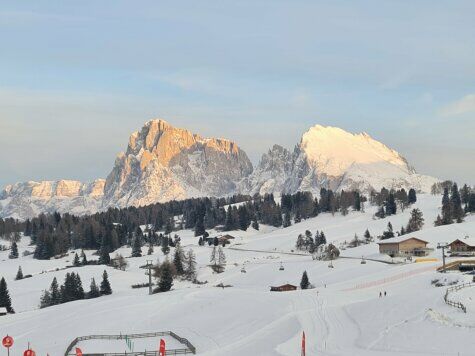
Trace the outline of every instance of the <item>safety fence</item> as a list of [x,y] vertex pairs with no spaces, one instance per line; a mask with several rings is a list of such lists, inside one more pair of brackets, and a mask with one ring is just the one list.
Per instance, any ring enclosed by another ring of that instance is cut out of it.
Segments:
[[444,296],[444,300],[446,304],[460,309],[465,313],[466,313],[466,307],[463,303],[454,301],[449,298],[450,292],[456,291],[460,290],[464,288],[475,286],[475,283],[469,282],[468,283],[464,283],[459,285],[452,286],[448,288],[447,288],[446,292]]
[[350,291],[354,290],[370,288],[393,282],[400,280],[405,279],[418,274],[434,270],[437,268],[434,266],[428,266],[428,267],[417,269],[407,272],[400,273],[392,276],[381,279],[368,282],[361,283],[347,289],[344,289],[344,291]]
[[[79,342],[89,340],[115,340],[145,338],[150,338],[162,336],[169,336],[175,339],[185,346],[186,344],[186,348],[165,350],[167,355],[173,355],[196,354],[196,348],[187,339],[182,337],[171,331],[162,331],[164,332],[159,332],[136,334],[105,335],[93,335],[77,337],[72,341],[66,350],[64,356],[73,356],[76,354],[71,352]],[[159,351],[146,351],[136,352],[130,351],[132,352],[114,353],[83,353],[83,356],[155,356],[159,356]]]

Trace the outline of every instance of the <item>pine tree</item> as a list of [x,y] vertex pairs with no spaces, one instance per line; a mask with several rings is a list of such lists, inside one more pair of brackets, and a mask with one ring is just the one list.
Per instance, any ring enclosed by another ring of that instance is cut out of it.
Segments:
[[416,192],[412,187],[409,191],[408,196],[408,204],[414,204],[417,200]]
[[321,231],[320,234],[320,240],[321,244],[325,245],[327,242],[326,237],[323,231]]
[[50,286],[49,292],[50,300],[50,305],[56,305],[61,303],[61,293],[56,277],[54,277],[52,282]]
[[309,285],[310,285],[307,273],[305,270],[302,275],[301,281],[300,284],[301,289],[308,289]]
[[23,274],[21,266],[19,266],[15,279],[15,280],[19,280],[23,279],[24,275],[23,277]]
[[88,298],[91,299],[95,298],[100,297],[101,294],[99,289],[96,283],[94,278],[92,278],[90,286],[90,289],[88,293]]
[[99,260],[99,264],[110,265],[111,261],[111,259],[108,251],[105,247],[101,247]]
[[218,265],[222,268],[220,269],[224,270],[224,266],[226,263],[226,258],[224,252],[224,251],[220,246],[218,249]]
[[365,241],[367,242],[367,243],[371,241],[372,239],[371,235],[368,229],[367,228],[364,234]]
[[100,286],[100,294],[103,295],[108,295],[112,294],[112,291],[110,283],[108,279],[108,275],[105,269],[102,276],[102,280]]
[[453,222],[451,204],[449,196],[449,192],[447,187],[445,187],[444,190],[442,201],[442,218],[441,216],[442,221],[442,225],[446,225],[454,223]]
[[461,223],[463,220],[464,215],[464,211],[462,207],[462,204],[460,194],[456,183],[454,183],[451,190],[451,195],[450,199],[452,219],[454,219],[457,223]]
[[386,239],[393,238],[394,236],[393,227],[391,223],[392,222],[388,222],[387,229],[388,230],[384,231],[382,236],[381,239]]
[[87,258],[85,253],[83,249],[81,252],[81,263],[83,266],[88,264]]
[[196,222],[195,229],[195,236],[200,236],[204,235],[205,232],[204,219],[203,217],[199,217]]
[[73,264],[75,267],[79,267],[81,265],[79,257],[77,253],[75,253]]
[[164,255],[168,255],[168,254],[170,251],[169,243],[169,239],[167,237],[163,237],[162,240],[161,246],[161,250]]
[[375,214],[375,216],[381,218],[381,219],[385,218],[386,214],[383,206],[380,206],[378,210]]
[[74,300],[79,300],[84,299],[85,295],[81,280],[79,274],[72,273],[72,275],[74,286]]
[[436,219],[434,223],[434,226],[439,226],[443,225],[443,221],[440,215],[438,214]]
[[51,298],[50,294],[48,290],[44,290],[40,298],[40,308],[44,308],[48,307],[52,305],[51,302]]
[[257,218],[255,218],[252,223],[252,225],[253,229],[258,230],[259,230],[259,224],[257,220]]
[[65,281],[61,287],[61,303],[66,303],[75,300],[75,283],[74,278],[71,273],[67,273],[65,277]]
[[4,278],[2,277],[0,281],[0,307],[2,307],[6,308],[8,313],[14,313],[14,310],[12,306],[12,303],[8,289],[7,284]]
[[217,250],[215,246],[214,246],[211,251],[210,258],[210,263],[216,265],[217,265]]
[[229,206],[227,212],[226,211],[226,216],[224,228],[224,231],[229,231],[234,229],[234,221],[233,217],[232,208],[233,207]]
[[181,244],[178,244],[175,249],[174,257],[173,262],[176,272],[177,275],[180,276],[184,275],[185,270],[183,265],[184,255],[183,251],[180,245]]
[[361,211],[361,197],[359,192],[355,192],[354,195],[354,200],[353,209],[356,211]]
[[196,279],[196,258],[194,253],[192,249],[189,249],[187,252],[185,262],[185,275],[188,280],[192,281]]
[[141,241],[139,236],[137,235],[134,240],[132,246],[132,250],[131,257],[140,257],[142,256],[142,252],[141,247],[142,246]]
[[160,292],[166,292],[170,290],[173,285],[173,272],[171,264],[167,261],[166,261],[161,265],[160,272],[160,279],[158,284],[158,288]]
[[389,193],[388,200],[387,198],[385,209],[386,215],[392,215],[396,214],[397,208],[397,204],[396,206],[394,195],[393,193]]
[[285,228],[291,226],[291,218],[290,213],[287,209],[284,214],[283,227]]
[[413,209],[411,212],[411,216],[407,225],[405,233],[409,233],[419,231],[422,227],[424,223],[424,220],[422,212],[418,209]]
[[14,240],[11,245],[11,251],[9,255],[9,258],[12,259],[17,259],[19,256],[17,244]]

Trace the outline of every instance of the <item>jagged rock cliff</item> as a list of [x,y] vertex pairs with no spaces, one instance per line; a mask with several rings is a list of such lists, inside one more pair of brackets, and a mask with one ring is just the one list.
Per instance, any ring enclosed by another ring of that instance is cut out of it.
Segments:
[[56,211],[63,213],[67,212],[79,215],[87,214],[97,212],[102,205],[102,199],[104,190],[105,180],[99,179],[89,183],[82,183],[78,181],[70,180],[48,181],[36,182],[30,181],[6,186],[0,194],[0,216],[24,219],[39,215],[41,213],[52,213]]
[[237,187],[235,183],[252,173],[252,165],[247,156],[234,142],[225,139],[205,138],[183,129],[176,128],[162,120],[150,120],[139,132],[135,132],[131,135],[126,152],[118,155],[114,166],[106,181],[104,199],[104,207],[116,206],[121,207],[131,205],[139,206],[152,203],[198,196],[221,196],[233,193]]

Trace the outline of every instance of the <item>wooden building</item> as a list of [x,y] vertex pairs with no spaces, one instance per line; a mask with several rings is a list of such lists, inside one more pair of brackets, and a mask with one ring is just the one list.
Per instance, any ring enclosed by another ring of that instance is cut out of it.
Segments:
[[293,291],[297,290],[297,286],[296,286],[289,284],[284,284],[284,285],[272,287],[271,285],[270,290],[271,291],[283,292],[288,291]]
[[427,248],[428,242],[418,238],[413,237],[399,236],[401,237],[390,238],[382,241],[378,243],[379,247],[379,253],[386,254],[392,257],[401,256],[426,256],[433,249]]
[[451,255],[464,256],[474,256],[475,254],[475,238],[466,238],[462,239],[457,239],[452,242],[449,244],[450,248]]

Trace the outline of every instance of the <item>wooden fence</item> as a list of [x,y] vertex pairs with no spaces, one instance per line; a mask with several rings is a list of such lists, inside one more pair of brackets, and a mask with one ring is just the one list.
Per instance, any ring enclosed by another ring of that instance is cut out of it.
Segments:
[[445,303],[449,305],[460,309],[465,313],[466,313],[466,306],[464,305],[460,302],[456,302],[452,300],[449,299],[449,293],[453,291],[457,291],[461,289],[473,286],[475,286],[475,283],[469,282],[447,288],[444,298]]
[[[70,343],[64,355],[67,356],[73,356],[76,354],[71,352],[79,342],[87,340],[116,340],[140,338],[149,338],[161,336],[170,336],[186,346],[186,348],[178,349],[172,349],[166,350],[166,355],[175,355],[196,354],[196,348],[185,338],[183,338],[171,331],[163,331],[165,332],[144,333],[140,334],[100,335],[93,335],[77,337]],[[140,352],[110,353],[83,353],[84,356],[159,356],[159,351],[142,351]]]

